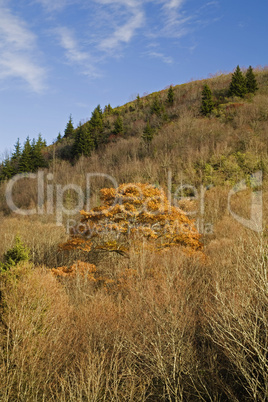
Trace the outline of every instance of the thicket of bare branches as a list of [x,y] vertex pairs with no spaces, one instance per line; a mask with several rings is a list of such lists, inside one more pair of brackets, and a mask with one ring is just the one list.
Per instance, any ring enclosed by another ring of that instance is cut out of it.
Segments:
[[133,250],[128,260],[116,257],[112,257],[97,268],[104,275],[110,275],[111,281],[103,285],[84,275],[72,275],[59,281],[48,269],[28,266],[17,269],[2,280],[0,372],[1,376],[0,396],[2,401],[28,400],[69,401],[117,401],[223,401],[265,401],[267,396],[268,297],[267,286],[267,242],[265,238],[248,237],[229,244],[219,244],[216,239],[208,251],[209,257],[205,262],[174,249],[162,254],[149,252],[145,249],[139,253]]

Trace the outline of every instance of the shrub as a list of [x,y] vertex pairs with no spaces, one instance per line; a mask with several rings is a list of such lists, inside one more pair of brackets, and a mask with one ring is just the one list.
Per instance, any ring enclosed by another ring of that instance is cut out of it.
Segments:
[[190,251],[190,252],[202,249],[202,245],[200,241],[200,236],[193,223],[179,208],[171,206],[163,190],[149,184],[135,183],[121,184],[117,189],[113,188],[105,188],[101,190],[102,206],[94,208],[90,211],[81,211],[82,218],[80,224],[70,240],[60,246],[61,250],[79,250],[83,252],[112,252],[127,257],[131,244],[139,248],[146,243],[146,247],[153,250],[161,250],[175,246],[180,246]]
[[28,261],[29,259],[29,249],[25,246],[23,244],[19,236],[15,236],[15,243],[13,247],[7,251],[4,255],[4,263],[2,263],[0,267],[5,271],[9,269],[10,267],[15,266],[19,263],[23,261]]

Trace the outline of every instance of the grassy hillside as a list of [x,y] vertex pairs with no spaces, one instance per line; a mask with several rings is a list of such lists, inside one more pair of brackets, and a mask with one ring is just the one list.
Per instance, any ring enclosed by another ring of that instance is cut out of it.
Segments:
[[[103,144],[98,151],[93,153],[92,158],[97,157],[112,174],[119,175],[119,181],[134,180],[136,175],[148,180],[148,174],[142,172],[142,166],[135,166],[128,176],[121,178],[118,165],[131,162],[144,164],[148,159],[159,165],[153,169],[150,181],[163,181],[161,167],[173,167],[173,176],[181,175],[188,183],[207,182],[214,184],[222,184],[229,180],[234,181],[262,165],[267,163],[267,139],[265,134],[267,121],[267,85],[268,79],[267,70],[256,72],[259,88],[256,96],[249,95],[244,99],[227,97],[231,75],[221,75],[210,79],[174,86],[174,105],[169,105],[167,101],[168,89],[142,97],[121,107],[115,108],[107,116],[104,112]],[[205,118],[200,115],[201,97],[202,89],[205,83],[209,84],[213,94],[215,107],[210,118]],[[65,157],[70,159],[70,150],[74,139],[64,139],[50,148],[50,158]],[[147,120],[154,130],[154,137],[148,151],[141,140]],[[117,135],[113,133],[113,127],[118,115],[123,119],[123,131]],[[91,161],[87,161],[89,168]]]
[[[4,401],[218,401],[266,401],[268,390],[268,315],[267,258],[268,188],[267,184],[268,154],[268,69],[255,70],[259,89],[256,94],[240,98],[227,97],[232,74],[218,75],[209,79],[174,86],[174,104],[167,103],[168,89],[139,98],[120,107],[104,112],[102,138],[90,156],[76,159],[71,156],[75,135],[58,141],[43,151],[50,167],[43,169],[44,197],[44,213],[23,216],[11,211],[7,204],[5,195],[8,182],[1,183],[0,202],[1,241],[0,254],[3,263],[7,251],[12,249],[17,233],[29,251],[29,260],[1,272],[0,304],[0,399]],[[186,254],[179,246],[161,252],[149,250],[145,245],[130,244],[129,258],[111,253],[60,252],[57,246],[68,239],[66,231],[68,219],[79,222],[79,213],[68,216],[67,212],[78,205],[77,192],[64,186],[73,184],[87,195],[87,173],[103,174],[92,178],[90,186],[90,206],[100,206],[99,189],[113,185],[107,174],[118,183],[149,183],[164,189],[170,201],[194,218],[204,246],[201,254]],[[36,208],[38,204],[37,178],[19,180],[14,186],[12,195],[15,206],[25,209]],[[75,266],[77,270],[81,263],[74,263],[79,258],[92,265],[90,275],[55,276],[51,268]],[[211,88],[215,107],[209,118],[200,115],[201,95],[205,82]],[[154,134],[152,141],[147,143],[142,139],[148,120]],[[258,218],[261,213],[262,229],[257,231],[249,223],[252,217]],[[57,200],[64,209],[61,219],[63,226],[57,226]],[[120,115],[124,129],[115,134],[115,123]],[[64,189],[64,198],[56,200],[59,189]],[[238,183],[245,187],[234,187]]]

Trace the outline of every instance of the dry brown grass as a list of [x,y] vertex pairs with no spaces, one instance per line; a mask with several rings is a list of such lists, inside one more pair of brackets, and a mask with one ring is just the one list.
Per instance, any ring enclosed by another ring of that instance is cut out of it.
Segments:
[[194,401],[247,400],[264,401],[267,393],[267,331],[268,327],[267,306],[267,242],[265,238],[248,236],[235,241],[213,240],[207,250],[209,259],[205,262],[188,256],[175,249],[165,253],[152,254],[145,249],[137,253],[133,251],[128,259],[112,258],[102,263],[98,268],[103,275],[110,275],[111,286],[96,286],[85,277],[77,277],[72,280],[58,282],[47,269],[19,268],[6,278],[2,288],[3,306],[1,330],[1,357],[0,368],[2,381],[0,389],[1,401],[28,400],[87,401]]
[[1,233],[0,256],[2,257],[5,252],[9,249],[12,248],[16,235],[20,236],[23,243],[30,249],[31,253],[30,260],[37,265],[45,265],[51,267],[58,265],[60,262],[61,257],[58,253],[58,244],[66,240],[68,237],[63,227],[59,227],[52,223],[43,223],[36,217],[25,217],[14,216],[10,217],[0,217],[1,227]]
[[[166,397],[170,400],[182,400],[184,389],[190,387],[190,379],[185,383],[185,371],[189,371],[193,364],[192,341],[194,326],[194,301],[189,299],[196,298],[194,282],[198,264],[187,273],[187,258],[180,253],[180,261],[176,252],[166,256],[154,256],[154,265],[158,264],[159,271],[147,266],[153,255],[145,252],[131,257],[132,269],[122,263],[117,273],[124,281],[119,281],[116,287],[94,290],[85,280],[82,284],[79,279],[66,283],[66,293],[63,286],[59,285],[51,273],[42,269],[21,268],[16,274],[17,278],[11,276],[2,289],[6,307],[3,314],[1,375],[3,379],[0,392],[2,401],[26,399],[31,400],[101,400],[161,400]],[[136,271],[134,276],[127,273]]]

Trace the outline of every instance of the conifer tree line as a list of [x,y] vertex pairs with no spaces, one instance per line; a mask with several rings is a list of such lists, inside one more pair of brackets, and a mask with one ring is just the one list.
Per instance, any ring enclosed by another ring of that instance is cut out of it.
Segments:
[[[232,79],[229,88],[228,92],[228,96],[231,97],[235,96],[243,98],[247,94],[255,94],[258,89],[258,87],[255,75],[251,66],[247,70],[245,76],[238,65],[236,69],[232,75]],[[214,103],[212,98],[212,94],[211,90],[206,83],[203,88],[202,95],[202,101],[200,111],[201,114],[205,116],[209,116],[214,108]]]
[[[74,130],[71,124],[71,116],[66,128],[64,138],[73,137],[74,141],[72,149],[72,159],[78,159],[81,155],[89,156],[94,149],[98,149],[100,145],[107,142],[107,136],[104,132],[105,125],[110,128],[110,133],[117,135],[124,133],[124,129],[123,120],[120,114],[118,112],[115,120],[113,130],[110,126],[110,124],[108,121],[104,121],[104,117],[113,114],[115,114],[110,104],[104,107],[104,111],[99,104],[92,113],[91,119],[83,125],[79,123],[78,127]],[[66,135],[66,129],[68,134]],[[73,134],[69,134],[70,132]]]
[[83,155],[88,156],[91,154],[92,150],[97,149],[101,143],[106,142],[103,133],[103,112],[99,104],[92,113],[91,119],[86,123],[82,125],[81,122],[75,131],[74,136],[74,141],[72,149],[72,158],[76,159]]
[[0,181],[12,178],[15,175],[19,173],[34,172],[41,168],[45,168],[49,166],[44,156],[43,150],[47,146],[46,141],[42,137],[40,133],[37,140],[33,139],[32,142],[28,136],[23,146],[21,144],[19,138],[14,146],[14,150],[10,157],[5,159],[0,166]]
[[230,84],[229,91],[229,96],[234,96],[243,97],[247,94],[250,93],[254,94],[258,89],[258,87],[256,79],[253,70],[251,66],[247,69],[246,75],[243,74],[239,66],[239,64],[232,76],[232,80]]
[[[81,155],[90,156],[91,152],[102,144],[106,143],[107,139],[106,135],[104,133],[104,126],[108,125],[110,129],[110,134],[119,135],[124,133],[124,123],[122,117],[119,112],[115,111],[109,104],[102,110],[99,104],[92,113],[91,119],[83,125],[80,123],[76,130],[74,129],[71,116],[67,124],[63,138],[74,138],[74,143],[72,149],[72,159],[78,159]],[[157,95],[155,96],[152,103],[150,113],[159,116],[165,113],[165,107],[161,103]],[[142,138],[148,147],[153,138],[154,131],[150,126],[148,119],[143,133]],[[175,95],[173,85],[170,85],[166,100],[167,105],[170,106],[174,105]],[[104,121],[104,117],[117,113],[113,128],[109,126],[110,122]],[[138,94],[136,100],[138,109],[142,107],[141,103],[141,99]]]
[[[77,160],[81,155],[88,156],[91,154],[92,150],[97,149],[100,145],[106,141],[103,131],[104,131],[103,115],[108,115],[112,114],[113,110],[110,104],[105,107],[103,112],[99,104],[92,113],[91,119],[85,124],[80,123],[76,129],[74,128],[72,116],[69,117],[63,136],[59,133],[57,137],[57,142],[61,142],[62,138],[73,141],[72,150],[72,158]],[[38,140],[33,139],[32,142],[28,136],[22,147],[21,143],[19,138],[14,147],[13,153],[0,164],[0,181],[8,180],[18,173],[34,172],[41,168],[45,168],[49,166],[44,156],[44,149],[47,145],[45,139],[44,141],[39,133]],[[123,120],[119,114],[114,124],[113,133],[118,134],[123,132]]]

